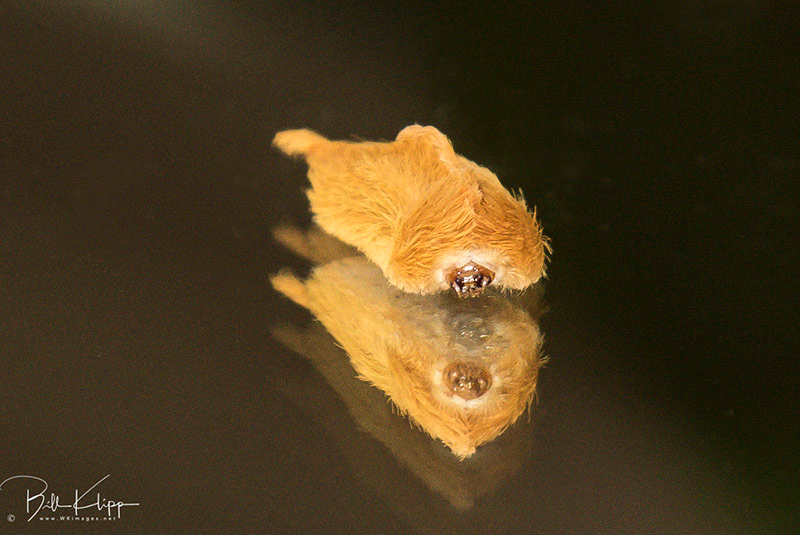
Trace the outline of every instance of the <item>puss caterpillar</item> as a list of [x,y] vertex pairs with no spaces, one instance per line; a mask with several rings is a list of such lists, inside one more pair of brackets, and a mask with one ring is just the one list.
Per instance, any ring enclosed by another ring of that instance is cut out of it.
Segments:
[[533,317],[521,306],[507,296],[492,291],[478,301],[459,299],[450,293],[427,296],[405,293],[389,285],[378,267],[362,255],[329,262],[315,268],[307,280],[302,280],[285,271],[272,278],[273,286],[292,300],[311,311],[347,353],[359,377],[385,392],[398,409],[433,437],[441,440],[460,460],[472,455],[478,446],[494,439],[516,421],[533,399],[539,369],[544,361],[540,354],[542,337]]
[[307,129],[281,131],[274,137],[274,144],[287,154],[303,156],[308,164],[311,185],[308,195],[316,223],[325,231],[360,250],[381,269],[388,280],[399,289],[410,293],[431,294],[451,287],[461,296],[476,296],[489,284],[506,289],[524,289],[543,276],[548,243],[534,214],[529,212],[523,199],[510,193],[492,172],[455,153],[449,140],[434,127],[413,125],[402,130],[394,142],[357,142],[331,141]]

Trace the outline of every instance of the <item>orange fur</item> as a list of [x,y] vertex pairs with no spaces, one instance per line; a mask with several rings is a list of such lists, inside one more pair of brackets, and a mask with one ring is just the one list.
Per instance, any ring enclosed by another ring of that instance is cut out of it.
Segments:
[[308,195],[315,220],[326,232],[357,248],[378,265],[392,284],[407,292],[429,294],[448,288],[445,273],[470,261],[477,262],[495,273],[493,285],[511,289],[522,289],[536,282],[543,274],[548,244],[533,213],[529,212],[523,199],[514,197],[490,171],[455,153],[449,140],[434,127],[414,125],[402,130],[393,143],[331,141],[309,130],[286,130],[275,135],[274,144],[287,154],[303,156],[308,163],[311,186]]
[[[347,352],[359,377],[384,391],[401,412],[432,436],[441,440],[461,459],[471,456],[477,447],[495,438],[517,419],[532,401],[539,369],[545,360],[539,355],[542,337],[533,317],[509,297],[493,292],[478,300],[462,300],[449,293],[432,296],[421,296],[402,292],[388,285],[378,268],[361,255],[333,261],[316,268],[305,282],[285,271],[272,278],[273,287],[313,313]],[[491,376],[491,385],[482,396],[466,401],[445,387],[443,370],[455,362],[464,362],[483,367]],[[303,244],[284,232],[289,244]]]

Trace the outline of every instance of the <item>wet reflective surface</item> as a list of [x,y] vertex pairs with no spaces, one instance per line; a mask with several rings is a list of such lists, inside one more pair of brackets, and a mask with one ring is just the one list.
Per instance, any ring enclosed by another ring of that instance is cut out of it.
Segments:
[[[800,527],[797,335],[797,197],[792,194],[800,168],[797,137],[797,13],[785,5],[757,2],[666,2],[626,8],[515,7],[499,13],[480,6],[435,18],[430,10],[375,8],[344,11],[294,3],[86,2],[38,2],[1,6],[0,149],[0,480],[23,473],[44,478],[64,503],[102,478],[102,498],[134,502],[112,526],[116,532],[569,533],[791,533]],[[388,139],[411,123],[434,124],[451,138],[458,152],[494,171],[509,188],[523,188],[555,250],[543,289],[548,311],[539,321],[549,362],[539,375],[534,410],[464,463],[394,412],[380,391],[354,378],[348,359],[312,316],[271,289],[268,276],[287,266],[304,277],[311,264],[281,247],[270,232],[284,222],[308,224],[305,169],[269,149],[275,131],[305,125],[336,138]],[[18,480],[0,489],[0,519],[4,532],[105,530],[83,522],[25,521],[24,489]]]

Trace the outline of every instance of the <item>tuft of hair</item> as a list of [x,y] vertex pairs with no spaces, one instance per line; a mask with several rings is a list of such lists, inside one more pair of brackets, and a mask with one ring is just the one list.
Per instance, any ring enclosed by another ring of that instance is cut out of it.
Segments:
[[310,302],[310,297],[307,289],[304,283],[288,270],[284,269],[277,274],[270,276],[270,281],[274,289],[281,293],[299,305],[305,308],[309,308]]
[[277,133],[273,140],[273,145],[288,155],[295,156],[308,154],[314,147],[328,142],[328,140],[319,134],[307,129],[295,129],[293,130],[285,130]]

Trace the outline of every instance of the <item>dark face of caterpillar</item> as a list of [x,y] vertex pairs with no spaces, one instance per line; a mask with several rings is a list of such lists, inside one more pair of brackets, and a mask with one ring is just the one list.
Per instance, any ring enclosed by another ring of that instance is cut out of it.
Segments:
[[494,272],[474,262],[470,261],[461,268],[454,268],[447,274],[446,279],[448,283],[460,297],[475,297],[481,294],[484,288],[488,286],[492,281],[494,277]]
[[478,366],[466,363],[453,363],[444,370],[444,382],[451,393],[460,397],[465,400],[471,400],[481,396],[491,387],[491,376],[486,370]]

